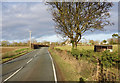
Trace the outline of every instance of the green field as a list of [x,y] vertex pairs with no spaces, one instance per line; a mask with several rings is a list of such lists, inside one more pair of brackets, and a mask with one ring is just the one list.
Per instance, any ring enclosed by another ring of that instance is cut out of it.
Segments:
[[[84,50],[82,49],[87,50],[94,50],[94,46],[93,45],[91,46],[78,46],[77,49],[80,50]],[[69,46],[68,45],[64,46],[58,46],[54,48],[60,48],[58,49],[64,50],[71,51],[72,47],[73,46]],[[113,52],[118,51],[118,45],[113,45]]]

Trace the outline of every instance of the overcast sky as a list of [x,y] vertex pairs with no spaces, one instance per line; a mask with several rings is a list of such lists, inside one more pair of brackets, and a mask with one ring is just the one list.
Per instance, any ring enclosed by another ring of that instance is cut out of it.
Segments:
[[[54,42],[57,41],[61,41],[61,37],[56,34],[54,28],[55,24],[52,19],[52,17],[50,13],[50,10],[48,10],[49,6],[42,2],[9,2],[5,2],[3,3],[2,4],[2,39],[4,40],[17,41],[28,40],[29,38],[29,30],[33,31],[32,32],[32,38],[36,39],[38,41],[50,41]],[[89,32],[85,33],[83,38],[87,39],[87,40],[91,39],[96,40],[101,40],[111,38],[113,33],[118,33],[118,3],[116,2],[110,12],[111,14],[111,19],[110,17],[111,22],[113,22],[116,24],[113,26],[109,26],[105,27],[105,31],[101,31]]]

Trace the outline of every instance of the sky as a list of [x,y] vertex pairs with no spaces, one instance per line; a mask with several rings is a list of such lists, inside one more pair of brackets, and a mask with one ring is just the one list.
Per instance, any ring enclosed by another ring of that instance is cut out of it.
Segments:
[[[55,28],[54,30],[55,24],[56,23],[52,20],[52,16],[49,9],[49,7],[47,4],[46,6],[44,2],[3,2],[2,5],[2,40],[17,41],[22,41],[29,40],[29,31],[32,31],[32,39],[36,39],[38,42],[47,41],[55,42],[58,41],[63,41],[62,37],[59,35],[55,33]],[[97,30],[93,32],[87,31],[82,38],[84,39],[84,38],[88,40],[99,40],[101,41],[105,39],[111,38],[113,33],[118,33],[118,4],[119,3],[115,2],[113,7],[112,8],[110,12],[111,16],[110,21],[116,24],[113,26],[106,26],[104,30],[105,31],[99,31]]]

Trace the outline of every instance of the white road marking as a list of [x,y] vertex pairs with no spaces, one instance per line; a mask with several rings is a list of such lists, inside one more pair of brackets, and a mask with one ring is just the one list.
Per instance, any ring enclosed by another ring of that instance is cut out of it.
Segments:
[[49,54],[52,61],[53,72],[54,74],[55,83],[57,83],[57,78],[55,68],[53,61],[53,60],[50,53],[49,52],[48,50],[48,54]]
[[31,58],[27,63],[27,64],[31,62],[33,58]]
[[38,55],[33,56],[36,57]]
[[3,81],[4,82],[8,80],[20,71],[23,67],[20,68],[15,72]]

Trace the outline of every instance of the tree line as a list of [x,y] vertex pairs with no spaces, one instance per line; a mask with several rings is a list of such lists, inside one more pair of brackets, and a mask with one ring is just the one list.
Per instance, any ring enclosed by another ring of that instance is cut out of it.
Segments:
[[[4,40],[0,42],[0,46],[6,46],[4,47],[11,46],[29,46],[30,45],[30,41],[28,40],[29,41],[19,42],[11,42],[7,40]],[[48,42],[50,41],[37,42],[38,41],[34,39],[33,38],[31,43],[34,44],[47,45],[52,45],[57,46],[62,44],[58,42]]]
[[100,44],[98,43],[103,44],[108,44],[112,45],[115,44],[119,44],[119,35],[118,34],[114,34],[111,36],[113,37],[102,41],[101,42],[96,40],[97,41],[91,40],[89,40],[89,43],[93,44],[91,45]]

